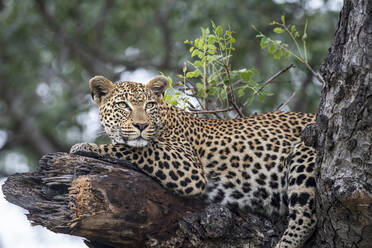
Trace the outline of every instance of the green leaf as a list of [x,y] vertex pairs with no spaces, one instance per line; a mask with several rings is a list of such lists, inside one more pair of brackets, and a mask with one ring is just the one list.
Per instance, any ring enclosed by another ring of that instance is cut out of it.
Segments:
[[257,95],[259,100],[262,102],[264,102],[265,97],[264,96],[263,94],[259,94]]
[[170,95],[166,93],[163,98],[163,100],[168,102],[169,98],[170,100]]
[[213,35],[209,35],[208,38],[208,44],[210,45],[215,43],[216,41],[216,37]]
[[275,52],[274,57],[274,59],[280,59],[283,54],[281,49],[279,49]]
[[191,57],[193,57],[199,54],[199,50],[195,49],[191,54]]
[[195,70],[194,73],[195,73],[195,77],[199,77],[201,75],[201,71],[199,70]]
[[245,104],[248,106],[253,102],[254,98],[254,94],[250,94],[247,99],[247,100]]
[[269,53],[273,54],[275,52],[276,48],[274,44],[272,44],[269,48]]
[[229,41],[231,44],[236,43],[236,39],[232,37],[230,37]]
[[199,89],[197,95],[198,97],[203,98],[205,94],[205,89]]
[[285,58],[286,57],[290,56],[290,52],[288,51],[287,50],[284,54]]
[[244,88],[240,88],[238,91],[238,95],[239,97],[243,97],[245,95]]
[[216,25],[213,20],[211,22],[213,29],[216,29]]
[[279,27],[277,27],[273,29],[274,32],[279,34],[282,33],[283,33],[284,29]]
[[221,36],[223,32],[223,29],[220,25],[216,27],[215,31],[218,36]]
[[260,93],[267,96],[271,96],[275,94],[274,93],[269,91],[261,90]]
[[[210,62],[218,59],[218,56],[217,55],[213,55],[211,56],[207,56],[207,61]],[[215,53],[210,53],[213,54]]]
[[[216,51],[216,49],[208,49],[208,53],[212,55],[214,55]],[[210,61],[210,59],[207,60]],[[208,57],[210,57],[209,55]]]
[[282,15],[281,18],[282,23],[285,24],[285,15]]
[[269,45],[268,38],[266,37],[262,37],[260,43],[261,48],[263,49]]
[[207,47],[209,50],[215,50],[216,48],[216,46],[212,44],[208,44]]
[[166,77],[168,78],[169,84],[171,87],[173,84],[173,80],[170,76]]
[[214,96],[216,93],[216,88],[214,87],[207,87],[209,88],[208,91],[208,95],[210,96]]
[[296,31],[296,26],[294,25],[291,26],[291,31],[292,33]]
[[202,62],[199,60],[195,60],[193,64],[195,67],[201,67],[202,66]]
[[198,82],[197,84],[196,82],[196,87],[197,89],[201,89],[205,87],[204,86],[202,83]]
[[194,42],[195,47],[199,49],[200,49],[199,44],[199,38],[196,38]]
[[200,70],[197,69],[197,70],[191,72],[187,72],[186,75],[187,78],[195,78],[200,76],[201,74]]
[[241,73],[241,79],[247,82],[251,79],[250,78],[251,74],[246,71],[245,71]]
[[252,69],[250,70],[242,71],[241,74],[241,79],[245,81],[246,82],[250,81],[252,75],[257,73],[257,70],[256,69]]
[[209,32],[210,34],[209,28],[204,28],[206,29],[202,28],[201,29],[202,33],[202,37],[204,37],[208,35],[209,35]]
[[198,47],[199,49],[203,49],[204,41],[204,39],[202,38],[200,39],[199,39],[198,43]]
[[258,89],[262,87],[262,84],[259,84],[253,81],[249,81],[248,84],[251,88],[256,89]]

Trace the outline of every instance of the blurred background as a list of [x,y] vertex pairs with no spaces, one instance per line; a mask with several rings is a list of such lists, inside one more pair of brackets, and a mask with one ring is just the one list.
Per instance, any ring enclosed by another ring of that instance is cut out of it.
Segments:
[[[232,61],[233,69],[241,67],[256,68],[261,72],[259,76],[263,81],[276,72],[294,62],[292,58],[276,60],[259,46],[259,41],[250,25],[254,25],[261,31],[273,37],[270,21],[277,20],[284,14],[288,23],[296,24],[300,31],[308,18],[308,36],[309,62],[317,71],[330,46],[337,26],[339,12],[342,6],[342,0],[234,0],[161,0],[157,1],[135,0],[48,1],[38,0],[23,1],[19,0],[0,0],[0,178],[18,172],[34,171],[42,154],[59,151],[67,152],[73,143],[98,141],[98,133],[102,131],[98,118],[98,111],[89,94],[88,81],[93,75],[104,75],[113,81],[126,80],[145,82],[161,72],[177,81],[176,75],[182,71],[183,64],[188,58],[188,47],[183,42],[200,36],[200,27],[208,27],[212,21],[234,31],[237,42]],[[296,97],[290,102],[288,109],[293,111],[316,112],[321,86],[304,66],[296,63],[297,67],[284,74],[269,86],[276,95],[265,98],[265,102],[255,101],[245,113],[271,111],[296,91]],[[0,227],[0,247],[26,247],[18,244],[20,240],[16,230],[27,232],[19,226],[28,224],[22,215],[24,223],[14,222],[15,229],[3,227],[10,224],[3,220]],[[6,203],[0,193],[0,219],[8,218],[10,222],[21,219],[10,214],[12,206]],[[44,247],[40,244],[46,241],[39,234],[35,234],[39,241],[28,241],[28,247]],[[63,247],[73,247],[66,242]]]

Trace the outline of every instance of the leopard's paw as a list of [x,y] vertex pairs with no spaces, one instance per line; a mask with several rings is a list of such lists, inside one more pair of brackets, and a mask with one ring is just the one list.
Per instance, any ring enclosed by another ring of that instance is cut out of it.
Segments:
[[73,154],[87,155],[92,154],[98,154],[99,152],[98,145],[94,143],[78,143],[74,145],[73,145],[70,150],[70,153]]

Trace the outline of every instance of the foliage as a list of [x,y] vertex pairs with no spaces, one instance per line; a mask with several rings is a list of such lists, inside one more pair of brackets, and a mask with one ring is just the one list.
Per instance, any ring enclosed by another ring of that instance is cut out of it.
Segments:
[[[261,32],[253,25],[251,27],[259,33],[256,37],[261,39],[260,41],[260,45],[262,49],[268,48],[269,53],[273,55],[274,59],[279,59],[283,56],[287,57],[292,56],[296,58],[296,60],[304,64],[319,81],[319,82],[323,83],[323,81],[320,77],[309,64],[308,60],[308,56],[307,45],[306,41],[308,37],[307,31],[308,25],[308,21],[306,18],[304,28],[302,35],[297,29],[295,24],[286,24],[285,15],[281,15],[281,22],[273,21],[269,24],[277,27],[273,28],[273,33],[280,34],[285,33],[289,36],[291,40],[295,45],[297,51],[292,51],[289,47],[289,45],[281,40],[276,40],[269,37],[265,35]],[[303,44],[301,48],[300,42]]]
[[194,41],[187,40],[183,43],[190,45],[189,51],[191,59],[184,63],[183,71],[183,75],[177,75],[182,80],[178,85],[178,89],[182,91],[186,97],[181,97],[181,92],[176,92],[174,96],[167,94],[164,99],[174,105],[190,106],[195,111],[195,107],[190,102],[188,96],[197,100],[201,108],[205,110],[209,109],[209,105],[220,107],[228,107],[225,109],[230,110],[231,105],[235,99],[234,95],[236,90],[238,97],[245,99],[244,106],[249,106],[252,102],[255,96],[258,96],[262,101],[265,95],[272,95],[272,93],[263,89],[266,86],[256,82],[252,77],[259,72],[254,68],[242,68],[238,70],[232,70],[231,66],[232,52],[236,50],[234,46],[237,40],[233,37],[233,33],[230,29],[224,30],[221,25],[217,25],[212,21],[211,25],[212,31],[208,28],[201,28],[201,36],[197,37]]
[[[307,40],[308,64],[319,65],[325,56],[337,25],[338,13],[322,7],[322,11],[307,10],[304,5],[306,1],[295,1],[280,3],[273,1],[230,1],[226,0],[214,1],[182,1],[107,0],[76,1],[8,0],[0,2],[0,78],[0,176],[15,172],[3,168],[15,168],[15,154],[18,160],[33,170],[37,165],[37,161],[43,154],[56,151],[67,151],[73,143],[85,141],[97,141],[97,134],[100,130],[97,110],[89,95],[88,80],[95,75],[104,75],[114,81],[123,80],[135,80],[145,82],[160,71],[174,78],[177,73],[183,75],[183,67],[187,52],[182,41],[200,36],[200,27],[205,27],[211,19],[225,28],[229,23],[234,30],[233,36],[235,40],[233,58],[229,58],[230,72],[244,64],[247,69],[245,73],[239,72],[232,76],[232,82],[238,81],[243,76],[246,81],[256,82],[257,77],[267,78],[271,74],[288,65],[287,60],[273,60],[271,55],[261,51],[254,37],[256,33],[248,25],[253,22],[265,34],[271,30],[266,24],[272,20],[280,19],[280,13],[286,13],[286,23],[298,23],[306,16],[309,21],[308,30],[311,35],[311,40]],[[280,82],[268,85],[269,91],[276,92],[273,96],[266,98],[264,102],[254,100],[249,108],[242,109],[245,115],[257,111],[270,111],[293,92],[297,91],[297,99],[291,106],[294,111],[314,112],[318,102],[320,87],[312,83],[313,75],[299,65],[296,69],[280,77]],[[238,106],[243,106],[253,91],[248,87],[243,91],[246,95],[239,97],[242,93],[239,87],[250,85],[243,82],[235,86]],[[179,92],[180,99],[187,97],[183,92]],[[256,68],[259,74],[249,71],[252,67]],[[187,70],[194,71],[193,67],[188,63]],[[219,98],[207,95],[210,101]],[[196,83],[197,78],[190,78],[189,81]],[[173,86],[180,89],[175,79]],[[200,59],[196,55],[188,60]],[[144,71],[151,75],[144,78]],[[210,108],[216,108],[211,102]]]

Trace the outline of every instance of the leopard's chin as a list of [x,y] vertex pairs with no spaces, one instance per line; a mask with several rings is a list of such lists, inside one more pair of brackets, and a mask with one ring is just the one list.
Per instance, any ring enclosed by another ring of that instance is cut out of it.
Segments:
[[127,140],[126,143],[127,145],[132,147],[141,148],[147,146],[149,142],[146,140],[140,137],[139,138],[132,140]]

